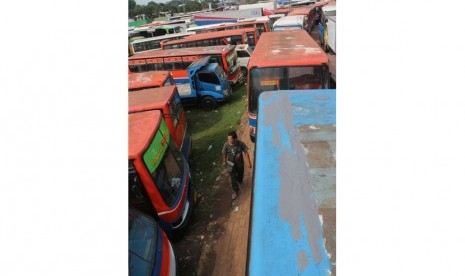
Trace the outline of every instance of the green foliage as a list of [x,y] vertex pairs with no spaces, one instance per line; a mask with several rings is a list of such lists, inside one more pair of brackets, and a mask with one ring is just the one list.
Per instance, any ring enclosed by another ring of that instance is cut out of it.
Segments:
[[137,5],[135,1],[136,0],[128,0],[128,9],[129,11],[133,10],[136,6]]
[[212,188],[215,183],[216,179],[220,174],[222,169],[222,156],[221,151],[224,144],[227,140],[227,133],[232,130],[236,130],[245,111],[247,103],[246,100],[246,85],[235,87],[231,98],[228,102],[221,104],[215,111],[207,112],[199,108],[193,108],[187,109],[187,113],[188,129],[192,136],[192,148],[190,162],[189,160],[192,176],[200,194],[210,195],[213,190]]
[[212,0],[202,0],[200,3],[194,0],[173,0],[166,3],[158,3],[151,1],[146,5],[137,5],[135,0],[128,0],[128,13],[130,18],[140,14],[145,14],[147,18],[155,18],[160,16],[161,11],[165,12],[169,12],[173,15],[177,13],[199,11],[203,9],[207,9],[209,7],[208,3],[212,3],[212,8],[218,7],[219,0],[210,1]]

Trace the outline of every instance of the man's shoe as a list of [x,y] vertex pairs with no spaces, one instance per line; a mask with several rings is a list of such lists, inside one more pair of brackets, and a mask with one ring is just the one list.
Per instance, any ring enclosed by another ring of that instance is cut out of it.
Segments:
[[235,200],[237,197],[238,196],[236,192],[233,192],[232,195],[232,200]]

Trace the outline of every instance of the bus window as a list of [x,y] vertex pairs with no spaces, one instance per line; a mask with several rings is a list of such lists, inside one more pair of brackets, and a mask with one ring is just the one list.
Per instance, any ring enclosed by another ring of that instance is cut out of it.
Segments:
[[238,58],[245,58],[243,57],[247,58],[250,58],[250,55],[248,51],[244,50],[245,51],[237,51],[237,54]]
[[229,44],[236,45],[244,43],[242,41],[242,39],[243,41],[242,36],[233,36],[229,39],[228,37],[228,40]]
[[143,185],[140,180],[140,178],[135,169],[133,163],[133,161],[129,161],[129,171],[128,175],[129,189],[128,193],[129,197],[129,203],[134,206],[138,209],[148,214],[153,214],[154,212],[152,205]]
[[152,41],[148,41],[147,44],[148,48],[147,46],[148,49],[146,50],[159,49],[161,48],[160,43],[159,41],[154,40]]
[[144,72],[147,71],[147,67],[146,64],[141,64],[137,65],[129,65],[129,70],[134,73]]
[[188,68],[193,62],[194,61],[183,61],[184,67],[184,68]]
[[195,41],[193,42],[188,42],[187,44],[187,48],[192,47],[197,47],[197,45]]
[[167,205],[171,205],[175,200],[179,191],[179,187],[181,183],[183,177],[183,173],[181,169],[183,167],[182,154],[179,150],[175,148],[175,142],[170,138],[169,148],[165,152],[164,156],[159,166],[154,172],[152,176],[157,186],[157,188],[163,196],[164,199]]
[[182,61],[175,61],[173,62],[165,62],[165,66],[166,70],[179,70],[184,69],[184,65],[183,65]]
[[224,68],[223,63],[221,57],[222,56],[211,56],[210,61],[210,63],[217,63],[223,68]]
[[172,98],[174,99],[170,102],[169,107],[170,112],[173,122],[174,127],[176,128],[177,126],[183,111],[182,105],[179,99],[176,104],[176,98]]
[[153,36],[157,36],[166,35],[167,33],[167,31],[161,28],[157,28],[159,29],[156,29],[153,35]]
[[212,72],[208,72],[204,73],[200,72],[198,75],[200,81],[209,83],[214,84],[220,84],[218,77]]
[[325,67],[319,66],[314,67],[289,67],[289,89],[314,89],[329,88],[324,84],[325,76]]
[[152,64],[147,64],[147,70],[150,71],[160,71],[164,70],[163,63],[150,63]]

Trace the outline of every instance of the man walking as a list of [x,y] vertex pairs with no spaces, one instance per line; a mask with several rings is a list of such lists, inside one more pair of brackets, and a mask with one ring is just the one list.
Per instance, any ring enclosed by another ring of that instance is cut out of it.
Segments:
[[227,170],[229,173],[233,192],[232,195],[232,200],[235,200],[237,198],[239,191],[239,183],[242,183],[244,172],[244,163],[243,154],[247,157],[249,168],[252,168],[251,164],[250,157],[248,153],[248,147],[241,141],[237,139],[237,135],[235,131],[228,132],[228,141],[224,144],[222,151],[223,157],[223,165],[227,165]]

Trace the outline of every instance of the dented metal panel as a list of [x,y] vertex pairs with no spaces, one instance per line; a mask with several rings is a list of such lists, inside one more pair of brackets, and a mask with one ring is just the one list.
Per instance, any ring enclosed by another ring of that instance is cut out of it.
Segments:
[[260,95],[255,162],[255,169],[249,240],[249,250],[248,271],[250,275],[335,275],[336,246],[335,228],[336,176],[336,105],[335,90],[296,90],[292,91],[275,91],[265,92]]

